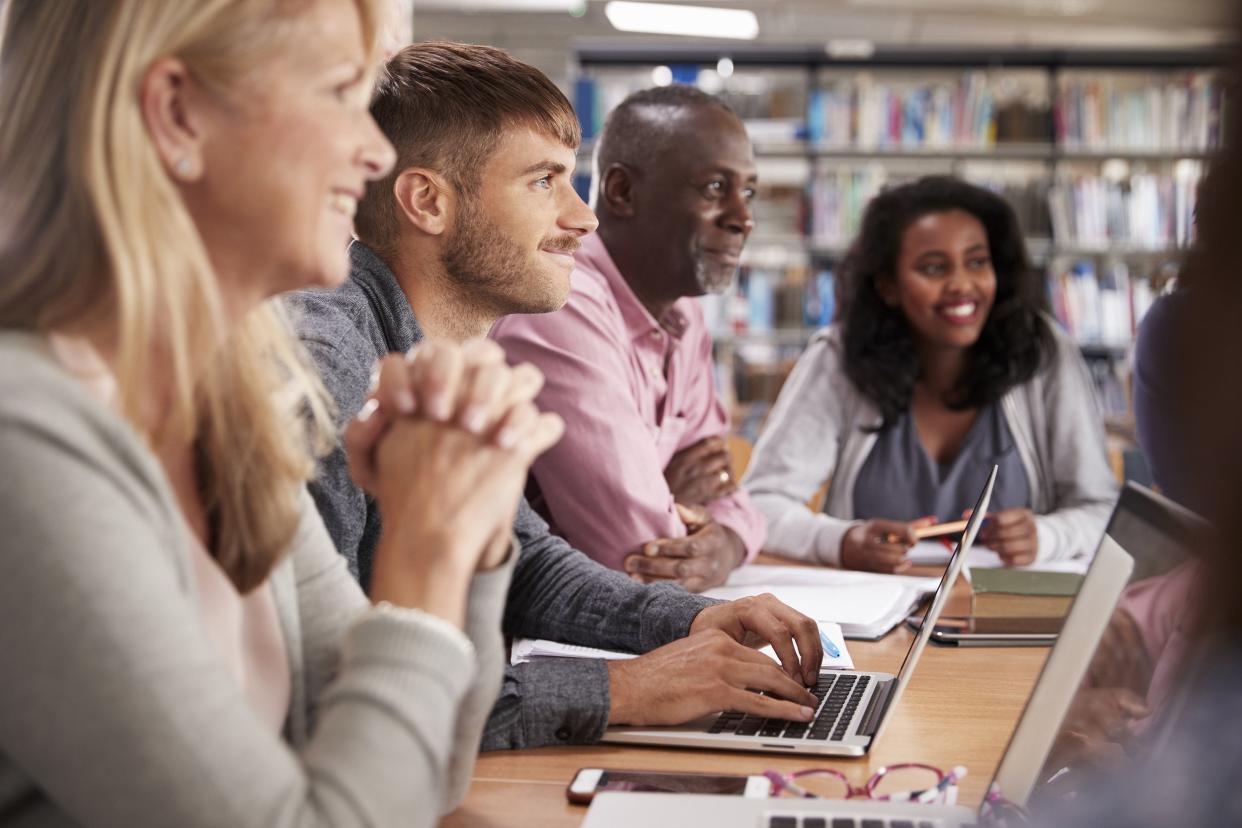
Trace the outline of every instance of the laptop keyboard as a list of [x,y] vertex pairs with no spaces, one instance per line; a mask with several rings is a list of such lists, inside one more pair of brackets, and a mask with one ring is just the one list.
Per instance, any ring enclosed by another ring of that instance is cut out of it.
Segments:
[[772,815],[767,818],[766,828],[937,828],[938,822],[924,820],[914,821],[906,819],[892,819],[872,818],[858,819],[847,817],[830,817],[810,815]]
[[811,691],[820,702],[814,719],[809,722],[802,722],[760,717],[734,711],[721,714],[708,729],[707,733],[720,733],[768,738],[838,741],[843,739],[871,680],[871,676],[848,673],[820,673],[816,687]]

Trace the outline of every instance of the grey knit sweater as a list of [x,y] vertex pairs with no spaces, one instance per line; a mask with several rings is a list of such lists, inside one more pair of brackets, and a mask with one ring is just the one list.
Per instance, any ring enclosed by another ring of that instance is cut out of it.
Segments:
[[292,693],[282,740],[265,730],[209,642],[195,599],[191,559],[182,517],[158,460],[127,422],[101,404],[55,362],[41,337],[0,331],[0,518],[4,566],[0,593],[0,826],[308,826],[432,825],[459,801],[468,783],[483,722],[501,681],[500,610],[513,563],[473,579],[465,635],[430,615],[373,610],[338,556],[308,496],[289,552],[269,578],[288,654]]

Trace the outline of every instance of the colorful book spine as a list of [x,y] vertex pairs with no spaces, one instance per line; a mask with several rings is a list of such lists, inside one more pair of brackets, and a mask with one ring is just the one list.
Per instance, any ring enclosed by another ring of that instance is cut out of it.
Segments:
[[[957,81],[920,82],[916,81],[888,82],[878,80],[870,73],[863,72],[850,79],[833,82],[809,96],[808,136],[822,147],[878,150],[936,148],[987,148],[995,146],[997,99],[993,83],[984,72],[967,72]],[[1034,142],[1046,140],[1046,128],[1040,133],[1018,138]]]
[[1152,172],[1140,171],[1123,178],[1106,177],[1101,175],[1065,174],[1057,178],[1049,190],[1049,211],[1055,240],[1061,245],[1108,248],[1120,245],[1142,249],[1182,248],[1192,243],[1194,236],[1194,214],[1199,183],[1204,171],[1201,162],[1183,160],[1171,171]]
[[1220,79],[1210,72],[1187,72],[1176,76],[1066,75],[1061,78],[1053,118],[1059,144],[1071,149],[1206,152],[1220,145],[1224,94]]

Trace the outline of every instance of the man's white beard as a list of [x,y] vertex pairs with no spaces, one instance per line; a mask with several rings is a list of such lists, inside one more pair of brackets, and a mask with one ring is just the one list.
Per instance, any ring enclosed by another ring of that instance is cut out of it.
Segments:
[[695,267],[695,280],[701,292],[705,294],[722,294],[728,291],[737,276],[738,268],[735,267],[727,271],[721,270],[711,273],[702,258],[696,258]]

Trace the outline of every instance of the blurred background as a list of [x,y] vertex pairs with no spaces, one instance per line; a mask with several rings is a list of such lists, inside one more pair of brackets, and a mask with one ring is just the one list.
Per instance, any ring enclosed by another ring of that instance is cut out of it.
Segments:
[[869,198],[882,187],[930,173],[954,173],[1002,193],[1018,211],[1035,265],[1046,274],[1049,309],[1080,344],[1100,392],[1117,476],[1149,483],[1145,462],[1134,445],[1129,365],[1135,329],[1152,300],[1173,283],[1193,234],[1196,193],[1206,162],[1220,142],[1227,95],[1220,78],[1236,0],[766,0],[657,3],[600,0],[404,0],[414,40],[447,39],[498,46],[545,71],[571,98],[585,129],[577,184],[584,196],[589,189],[592,140],[608,111],[630,92],[656,84],[690,83],[725,97],[747,122],[760,166],[755,226],[735,288],[702,301],[715,337],[718,388],[733,410],[735,432],[753,440],[785,377],[812,332],[832,319],[834,275]]

